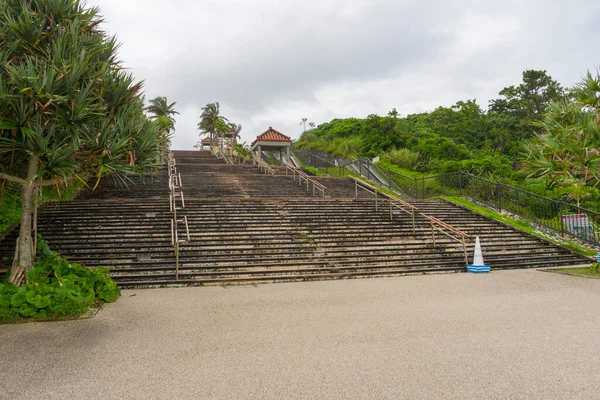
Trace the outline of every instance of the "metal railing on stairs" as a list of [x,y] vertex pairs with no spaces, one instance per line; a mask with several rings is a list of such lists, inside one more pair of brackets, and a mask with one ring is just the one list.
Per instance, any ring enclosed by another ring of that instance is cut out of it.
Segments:
[[314,197],[316,195],[316,191],[320,191],[323,198],[325,197],[325,191],[327,187],[319,182],[311,178],[305,173],[299,169],[290,165],[291,164],[285,164],[286,177],[291,172],[294,182],[298,182],[298,184],[304,186],[303,181],[305,182],[306,186],[306,190],[309,191],[312,184],[312,191]]
[[379,202],[387,200],[389,208],[389,218],[393,221],[393,207],[411,216],[413,234],[416,234],[416,227],[415,216],[421,217],[429,222],[431,229],[432,245],[436,248],[436,231],[448,237],[459,244],[462,248],[465,262],[465,265],[468,265],[467,245],[466,244],[467,240],[470,236],[461,230],[434,217],[427,215],[419,210],[416,206],[383,192],[378,188],[363,181],[355,177],[349,177],[355,183],[355,197],[358,198],[358,189],[367,191],[375,196],[375,210],[379,211]]
[[253,165],[260,170],[260,171],[266,173],[264,174],[269,174],[274,175],[275,173],[274,169],[268,164],[258,156],[255,154],[253,154]]
[[222,160],[227,164],[235,164],[234,158],[233,155],[228,155],[224,149],[222,149],[218,146],[214,146],[211,150],[211,153],[216,157]]
[[[169,182],[169,198],[170,210],[173,215],[171,222],[171,243],[174,248],[175,256],[175,279],[178,280],[179,276],[179,256],[180,246],[185,243],[189,243],[190,239],[189,226],[187,216],[184,215],[182,219],[178,217],[178,210],[185,208],[185,202],[182,183],[181,176],[177,171],[175,159],[171,151],[169,154],[168,166]],[[180,239],[179,232],[179,224],[183,224],[185,231],[185,239]],[[179,208],[177,200],[179,198],[181,205]]]
[[505,211],[518,216],[531,223],[534,227],[574,238],[595,246],[600,246],[600,212],[543,196],[509,185],[493,181],[463,172],[456,172],[418,178],[407,176],[375,164],[367,159],[352,160],[340,158],[329,160],[320,155],[305,152],[297,154],[303,163],[331,175],[341,177],[357,175],[378,183],[382,186],[407,197],[417,199],[424,199],[442,196],[454,196],[466,198],[502,212]]

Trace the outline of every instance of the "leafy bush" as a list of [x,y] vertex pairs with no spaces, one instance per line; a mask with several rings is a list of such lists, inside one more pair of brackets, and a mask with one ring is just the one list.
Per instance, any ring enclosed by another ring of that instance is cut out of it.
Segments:
[[75,263],[71,263],[56,253],[51,251],[46,242],[38,238],[38,254],[35,267],[28,272],[28,283],[21,287],[5,282],[0,284],[0,319],[35,318],[62,318],[81,315],[93,306],[105,302],[115,302],[120,295],[120,290],[112,279],[107,274],[108,270],[104,268],[91,269]]
[[510,177],[513,172],[510,159],[508,157],[500,155],[480,155],[476,158],[472,159],[455,160],[435,159],[431,161],[429,165],[431,169],[439,173],[466,172],[483,177]]
[[381,160],[391,163],[401,168],[414,169],[418,162],[420,154],[409,149],[405,148],[402,148],[397,150],[393,150],[381,156]]

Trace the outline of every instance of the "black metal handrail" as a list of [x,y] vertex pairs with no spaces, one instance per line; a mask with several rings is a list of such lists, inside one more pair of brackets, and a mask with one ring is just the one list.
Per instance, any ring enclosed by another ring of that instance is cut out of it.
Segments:
[[[424,199],[442,196],[453,196],[469,198],[489,207],[515,214],[541,228],[545,228],[563,235],[568,235],[591,244],[600,245],[600,213],[580,206],[542,196],[525,190],[502,183],[496,182],[464,172],[456,172],[420,178],[410,177],[380,166],[376,165],[367,159],[359,159],[342,166],[336,166],[340,171],[338,176],[345,176],[350,175],[349,169],[355,164],[357,174],[367,179],[378,181],[382,186],[406,196],[417,199]],[[321,165],[326,161],[322,157],[308,153],[303,153],[302,162],[315,168],[322,170],[323,166],[311,161],[317,159]]]

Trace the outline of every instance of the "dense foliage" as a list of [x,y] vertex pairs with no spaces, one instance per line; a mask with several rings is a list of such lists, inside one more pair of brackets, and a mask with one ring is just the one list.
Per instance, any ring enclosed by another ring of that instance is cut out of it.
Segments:
[[0,179],[19,187],[22,204],[19,238],[10,280],[19,285],[25,282],[28,270],[33,266],[34,252],[31,234],[32,220],[32,203],[39,189],[48,186],[67,187],[75,180],[97,182],[106,174],[121,175],[144,172],[157,167],[161,145],[166,140],[157,122],[147,118],[143,111],[142,84],[138,82],[122,67],[117,54],[118,43],[101,29],[102,19],[96,8],[87,8],[84,2],[76,0],[5,0],[0,3],[0,145]]
[[[502,89],[499,93],[499,98],[491,100],[488,110],[483,110],[474,100],[460,101],[450,107],[439,107],[430,112],[399,117],[395,108],[386,116],[370,115],[366,118],[335,119],[305,132],[295,146],[298,151],[316,149],[338,156],[379,156],[382,162],[409,170],[430,173],[467,172],[506,183],[516,185],[539,194],[554,197],[566,197],[578,200],[595,198],[600,174],[600,154],[598,96],[600,92],[600,78],[589,75],[579,86],[568,91],[543,71],[528,70],[523,73],[523,83]],[[578,184],[587,195],[580,196],[572,184]]]
[[75,263],[71,263],[56,253],[51,251],[46,242],[39,238],[38,243],[38,254],[35,267],[28,271],[28,283],[23,286],[19,287],[7,282],[0,283],[0,319],[37,318],[63,318],[81,315],[88,311],[90,307],[106,302],[115,302],[120,295],[120,290],[114,282],[107,274],[108,270],[100,268],[96,269],[87,268]]

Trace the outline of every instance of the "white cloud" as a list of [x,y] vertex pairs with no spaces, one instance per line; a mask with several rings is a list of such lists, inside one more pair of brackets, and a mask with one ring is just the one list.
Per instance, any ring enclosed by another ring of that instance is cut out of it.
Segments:
[[321,123],[337,117],[363,117],[371,113],[384,114],[395,106],[402,114],[431,110],[440,105],[450,105],[459,100],[475,99],[484,107],[503,87],[520,82],[524,69],[544,69],[564,85],[572,85],[588,69],[596,68],[600,62],[595,50],[600,37],[600,5],[595,1],[583,0],[576,4],[569,1],[509,0],[504,2],[411,0],[213,0],[195,1],[89,0],[89,5],[99,5],[108,22],[104,26],[122,42],[121,57],[137,78],[145,80],[147,98],[163,95],[176,102],[180,114],[177,119],[174,148],[190,148],[199,139],[196,126],[201,106],[219,100],[223,115],[243,125],[242,140],[249,141],[271,126],[296,138],[301,133],[300,118]]

